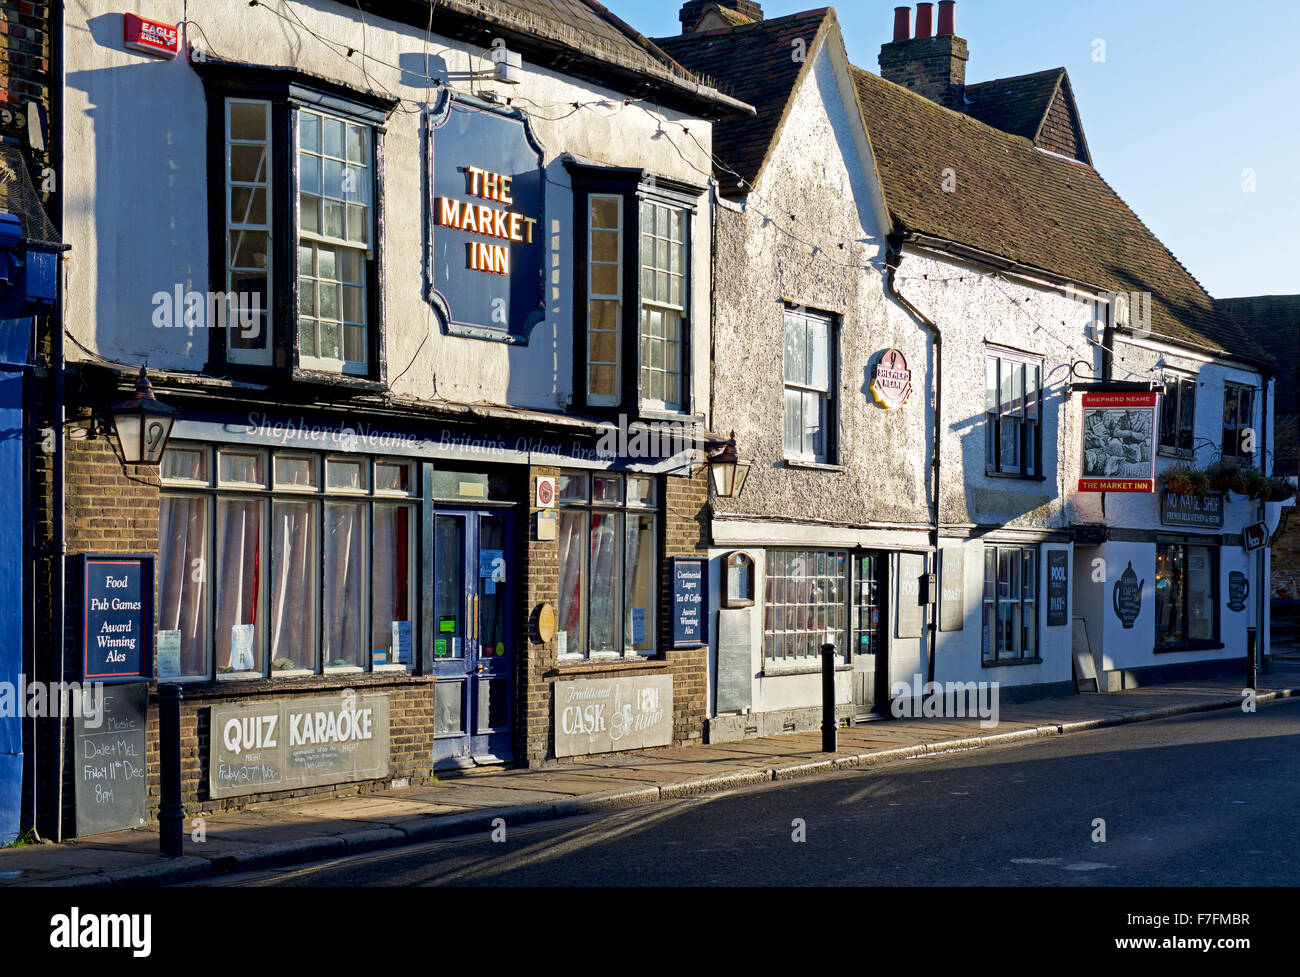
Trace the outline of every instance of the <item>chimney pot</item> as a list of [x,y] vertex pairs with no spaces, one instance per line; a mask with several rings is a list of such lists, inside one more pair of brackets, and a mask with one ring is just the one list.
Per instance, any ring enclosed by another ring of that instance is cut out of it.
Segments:
[[917,17],[915,38],[928,38],[932,36],[933,22],[933,2],[923,2],[917,4]]
[[955,0],[939,0],[938,36],[955,35]]
[[911,40],[911,6],[899,6],[894,9],[894,24],[893,41],[898,42]]

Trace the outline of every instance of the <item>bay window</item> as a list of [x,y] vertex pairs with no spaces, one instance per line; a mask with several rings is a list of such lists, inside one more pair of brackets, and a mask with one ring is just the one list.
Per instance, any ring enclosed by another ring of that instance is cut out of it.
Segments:
[[179,663],[159,660],[159,678],[197,680],[294,676],[414,665],[416,515],[414,464],[356,456],[338,459],[307,453],[170,444],[161,465],[158,646],[179,644]]
[[643,179],[643,171],[571,164],[579,239],[576,281],[580,314],[575,325],[575,394],[580,407],[680,415],[690,411],[689,366],[690,362],[692,229],[702,189],[660,178]]
[[207,86],[212,154],[211,185],[215,188],[210,213],[214,261],[213,286],[229,316],[213,334],[213,356],[220,363],[372,378],[378,373],[381,254],[376,237],[380,226],[382,127],[390,101],[281,70],[210,62],[196,65]]
[[608,659],[648,656],[655,654],[658,598],[656,485],[654,477],[605,473],[566,473],[559,476],[557,497],[559,540],[559,592],[557,632],[562,634],[562,657]]

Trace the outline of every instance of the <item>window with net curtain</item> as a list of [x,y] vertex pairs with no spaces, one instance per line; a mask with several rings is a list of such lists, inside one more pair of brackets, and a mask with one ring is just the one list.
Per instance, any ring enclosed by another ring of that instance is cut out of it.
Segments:
[[654,655],[656,644],[657,563],[656,552],[656,487],[654,477],[613,474],[566,473],[560,476],[557,497],[559,509],[559,593],[557,630],[563,633],[564,654],[595,659]]
[[[284,676],[336,669],[368,669],[377,662],[410,667],[414,614],[414,506],[397,498],[413,494],[413,467],[408,463],[373,463],[369,458],[327,460],[311,454],[228,450],[218,452],[215,479],[209,478],[207,449],[174,446],[164,456],[162,473],[165,490],[160,503],[159,631],[180,631],[180,678]],[[211,487],[217,491],[176,491]]]

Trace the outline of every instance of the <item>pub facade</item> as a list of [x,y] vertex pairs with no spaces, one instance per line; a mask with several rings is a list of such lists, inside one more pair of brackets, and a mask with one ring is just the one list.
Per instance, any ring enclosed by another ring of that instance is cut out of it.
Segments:
[[[583,8],[581,25],[565,22],[567,5],[441,2],[430,27],[427,6],[329,3],[283,15],[233,0],[205,5],[186,22],[183,3],[152,3],[145,21],[99,3],[81,7],[61,31],[70,80],[62,119],[63,185],[88,188],[86,206],[69,209],[63,340],[46,344],[67,394],[46,504],[53,506],[50,575],[65,580],[63,607],[52,607],[44,672],[143,686],[144,782],[152,812],[158,793],[156,689],[170,683],[182,688],[183,784],[187,809],[211,810],[320,790],[422,783],[441,772],[701,740],[706,680],[705,621],[693,620],[712,445],[710,372],[711,130],[714,119],[753,110],[707,86],[606,11]],[[44,723],[37,789],[38,816],[50,837],[80,832],[86,772],[72,759],[84,733],[72,724]],[[125,578],[148,613],[101,622],[91,595]],[[128,454],[119,406],[134,395],[145,407],[138,464]],[[133,635],[138,653],[120,656],[96,637],[105,626]]]

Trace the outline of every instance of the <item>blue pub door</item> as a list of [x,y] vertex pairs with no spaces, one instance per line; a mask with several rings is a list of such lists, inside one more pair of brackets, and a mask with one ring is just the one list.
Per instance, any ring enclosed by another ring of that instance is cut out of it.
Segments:
[[[16,686],[21,671],[25,632],[23,618],[23,531],[24,525],[23,502],[23,373],[0,370],[0,484],[7,487],[0,494],[0,636],[0,681]],[[15,699],[18,708],[9,715],[0,715],[0,846],[12,841],[19,832],[23,772],[22,717],[21,705],[25,702],[25,690],[18,690]]]
[[435,709],[434,767],[466,767],[507,762],[512,758],[511,738],[513,643],[511,586],[513,582],[509,516],[495,512],[438,510],[434,518],[434,624],[433,661]]

